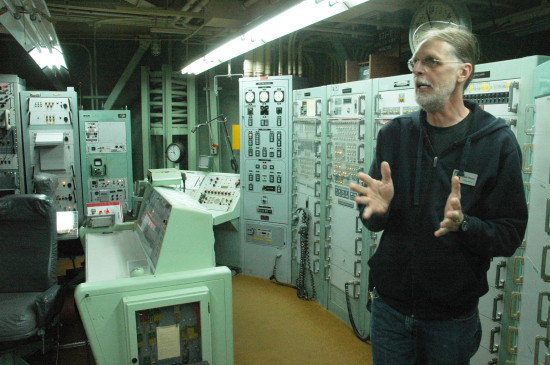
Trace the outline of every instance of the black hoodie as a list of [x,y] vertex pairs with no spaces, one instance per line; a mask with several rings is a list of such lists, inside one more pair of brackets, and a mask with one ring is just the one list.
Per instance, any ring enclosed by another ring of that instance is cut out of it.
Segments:
[[[473,310],[477,305],[478,299],[488,291],[487,272],[492,257],[511,256],[522,241],[527,222],[527,209],[521,172],[521,152],[513,133],[501,118],[496,118],[467,100],[465,104],[474,115],[466,137],[444,150],[439,156],[435,155],[422,122],[426,117],[425,111],[420,111],[396,118],[381,129],[378,135],[376,153],[369,174],[376,179],[381,179],[380,164],[386,160],[390,165],[395,194],[386,216],[374,216],[362,222],[372,231],[384,230],[378,250],[369,261],[372,282],[383,299],[400,312],[421,319],[448,319]],[[460,176],[464,173],[477,180],[471,185],[461,183],[461,204],[463,212],[471,217],[468,232],[450,232],[439,238],[433,236],[443,218],[445,205],[451,189],[451,179],[455,169]]]

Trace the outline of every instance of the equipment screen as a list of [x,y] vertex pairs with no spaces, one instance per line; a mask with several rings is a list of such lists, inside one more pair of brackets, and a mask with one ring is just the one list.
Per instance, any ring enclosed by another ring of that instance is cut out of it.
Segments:
[[144,205],[141,211],[141,214],[138,219],[138,226],[145,238],[144,247],[152,262],[156,266],[160,253],[168,221],[172,207],[156,190],[152,189],[151,188],[149,197],[143,200]]

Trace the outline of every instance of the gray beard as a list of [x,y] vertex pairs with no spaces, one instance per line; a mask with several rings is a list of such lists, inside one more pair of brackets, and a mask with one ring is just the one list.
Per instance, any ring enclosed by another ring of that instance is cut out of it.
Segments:
[[434,95],[420,95],[416,92],[415,98],[417,103],[427,112],[431,113],[435,113],[440,112],[443,108],[447,100],[442,98],[434,97]]
[[419,93],[415,90],[415,99],[418,104],[427,112],[432,113],[436,113],[442,111],[445,105],[449,99],[453,92],[457,86],[457,82],[452,85],[441,85],[437,88],[433,88],[433,93],[430,95]]

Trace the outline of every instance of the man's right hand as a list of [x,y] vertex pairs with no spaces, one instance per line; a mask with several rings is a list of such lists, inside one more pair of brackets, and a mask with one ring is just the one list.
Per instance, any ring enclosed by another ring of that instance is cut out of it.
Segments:
[[357,175],[358,179],[364,182],[367,186],[365,187],[361,185],[353,183],[350,184],[350,189],[359,194],[354,200],[359,204],[366,205],[361,218],[368,219],[374,214],[379,215],[384,215],[387,211],[394,195],[394,188],[389,163],[384,161],[381,165],[382,180],[377,180],[364,173],[360,173]]

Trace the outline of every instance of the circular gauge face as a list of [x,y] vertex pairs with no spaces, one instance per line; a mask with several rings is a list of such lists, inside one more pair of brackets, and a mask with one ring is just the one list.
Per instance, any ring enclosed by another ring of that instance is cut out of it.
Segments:
[[282,102],[284,99],[284,92],[280,90],[278,90],[274,92],[274,101],[278,102]]
[[261,91],[259,94],[259,98],[260,102],[264,103],[269,101],[269,95],[268,91]]
[[471,18],[467,7],[463,4],[457,1],[435,0],[428,0],[422,4],[415,12],[412,18],[409,30],[409,43],[413,55],[423,34],[433,28],[442,28],[450,26],[461,26],[471,30]]
[[184,148],[183,144],[179,142],[174,142],[176,143],[171,143],[167,148],[166,152],[166,156],[169,161],[174,163],[182,161],[184,158],[185,153],[184,152]]
[[255,98],[255,96],[254,92],[250,91],[249,91],[245,93],[245,100],[247,103],[251,103],[254,102]]

